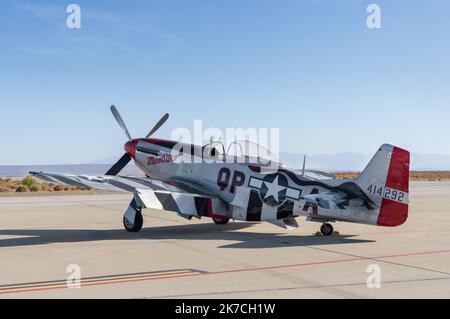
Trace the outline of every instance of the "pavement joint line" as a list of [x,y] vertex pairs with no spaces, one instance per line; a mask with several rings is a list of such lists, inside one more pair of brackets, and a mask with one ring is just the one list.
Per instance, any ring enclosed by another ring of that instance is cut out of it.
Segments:
[[281,265],[275,266],[269,266],[249,268],[229,270],[220,271],[212,272],[208,272],[201,275],[215,275],[231,273],[248,272],[252,271],[265,270],[270,270],[292,268],[301,267],[305,266],[322,265],[337,263],[343,263],[347,262],[368,260],[379,259],[397,258],[413,256],[417,256],[430,255],[444,253],[450,253],[450,250],[444,250],[440,251],[436,251],[413,253],[408,253],[392,255],[372,257],[367,257],[359,256],[354,258],[348,259],[328,260],[312,262],[297,264]]
[[[309,246],[305,246],[303,247],[308,248],[314,250],[332,253],[344,256],[352,257],[370,260],[376,261],[389,264],[415,269],[423,270],[440,274],[446,275],[450,275],[450,273],[442,271],[411,265],[389,261],[382,260],[378,260],[377,257],[365,257],[361,256],[333,250],[329,249],[320,248]],[[265,240],[282,243],[288,245],[295,245],[295,243],[279,240],[272,238],[268,238],[260,236],[258,238]]]
[[[193,269],[187,269],[187,272],[178,274],[168,275],[163,272],[159,275],[153,273],[146,277],[117,279],[111,280],[101,280],[85,283],[81,282],[81,287],[102,285],[124,283],[149,281],[154,280],[181,278],[196,277],[214,275],[221,275],[225,274],[249,272],[256,271],[281,269],[294,268],[317,265],[321,265],[350,262],[366,260],[380,259],[397,258],[413,256],[417,256],[430,255],[444,253],[450,253],[450,250],[441,250],[439,251],[420,252],[412,253],[408,253],[371,257],[357,257],[349,259],[331,260],[320,261],[296,264],[282,265],[267,266],[248,268],[234,269],[210,272]],[[27,288],[20,288],[0,291],[0,294],[37,291],[56,289],[69,288],[65,282],[62,284],[58,285]]]
[[[161,299],[174,298],[195,297],[208,296],[229,294],[250,293],[282,291],[309,289],[311,289],[337,288],[359,286],[365,286],[368,284],[365,282],[363,283],[347,283],[331,285],[300,286],[289,287],[269,288],[261,289],[245,290],[223,291],[218,291],[207,293],[201,293],[185,295],[173,295],[157,296],[146,298],[145,297],[142,299]],[[442,277],[440,278],[435,278],[413,279],[401,280],[383,281],[381,285],[386,285],[403,283],[416,282],[436,281],[445,280],[450,280],[450,277]]]
[[[321,251],[335,253],[340,255],[371,260],[383,263],[405,267],[432,272],[444,275],[450,275],[450,273],[438,270],[422,267],[395,262],[392,261],[380,260],[382,258],[378,257],[365,257],[357,255],[341,252],[326,249],[314,247],[308,247],[308,248]],[[419,255],[428,255],[425,253],[417,253],[418,256]],[[391,255],[393,259],[399,255]],[[416,254],[411,254],[407,256],[415,256]],[[440,252],[450,252],[450,250],[448,251],[437,251]]]

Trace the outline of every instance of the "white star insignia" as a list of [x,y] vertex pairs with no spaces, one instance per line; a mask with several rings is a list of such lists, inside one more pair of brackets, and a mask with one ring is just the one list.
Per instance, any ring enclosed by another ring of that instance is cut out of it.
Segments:
[[280,185],[279,184],[279,177],[278,175],[272,183],[271,183],[264,181],[264,183],[268,189],[266,194],[264,200],[270,197],[271,196],[273,196],[278,203],[279,199],[279,194],[281,191],[286,189],[287,188]]

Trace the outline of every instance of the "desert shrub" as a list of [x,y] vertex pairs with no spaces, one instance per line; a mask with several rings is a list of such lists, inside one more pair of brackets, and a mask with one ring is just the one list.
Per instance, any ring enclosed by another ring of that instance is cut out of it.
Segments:
[[30,191],[33,192],[39,192],[41,189],[39,185],[31,185],[29,188]]
[[1,186],[0,189],[0,193],[3,193],[10,192],[10,189],[6,187]]
[[42,183],[40,189],[41,187],[41,191],[46,192],[50,191],[49,190],[49,187],[47,183]]
[[55,185],[53,188],[54,191],[59,192],[64,190],[63,186],[59,185]]
[[1,178],[0,179],[0,184],[5,185],[10,184],[12,182],[11,178],[5,178],[7,179]]
[[29,190],[29,188],[25,185],[20,185],[22,186],[18,186],[16,189],[16,192],[21,193],[30,191]]
[[29,188],[31,188],[31,186],[38,185],[38,183],[33,177],[29,176],[25,177],[22,181],[22,185],[27,186]]

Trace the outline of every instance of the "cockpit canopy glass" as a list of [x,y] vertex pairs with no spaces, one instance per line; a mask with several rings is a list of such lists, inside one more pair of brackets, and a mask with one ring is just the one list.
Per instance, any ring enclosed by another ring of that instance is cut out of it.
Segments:
[[207,144],[202,148],[203,156],[204,158],[213,159],[219,159],[224,158],[225,154],[225,147],[222,142],[212,142]]
[[227,156],[234,157],[243,158],[249,161],[250,163],[271,165],[269,164],[274,163],[279,163],[279,158],[270,151],[265,147],[257,143],[241,140],[243,141],[236,141],[230,144],[227,151]]
[[279,167],[279,158],[265,147],[257,143],[252,142],[250,141],[241,140],[232,142],[226,149],[222,141],[215,141],[204,145],[202,149],[203,157],[209,160],[221,160],[232,163],[254,164],[259,165],[270,166],[274,165]]

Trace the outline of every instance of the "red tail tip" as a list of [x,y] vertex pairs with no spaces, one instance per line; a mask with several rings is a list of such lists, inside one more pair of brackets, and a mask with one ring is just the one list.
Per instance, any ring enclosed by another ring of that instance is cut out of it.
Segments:
[[410,160],[410,153],[406,150],[400,148],[394,147],[391,156],[391,160],[385,187],[385,195],[382,201],[377,224],[380,226],[392,227],[399,226],[405,223],[408,217],[409,178]]

